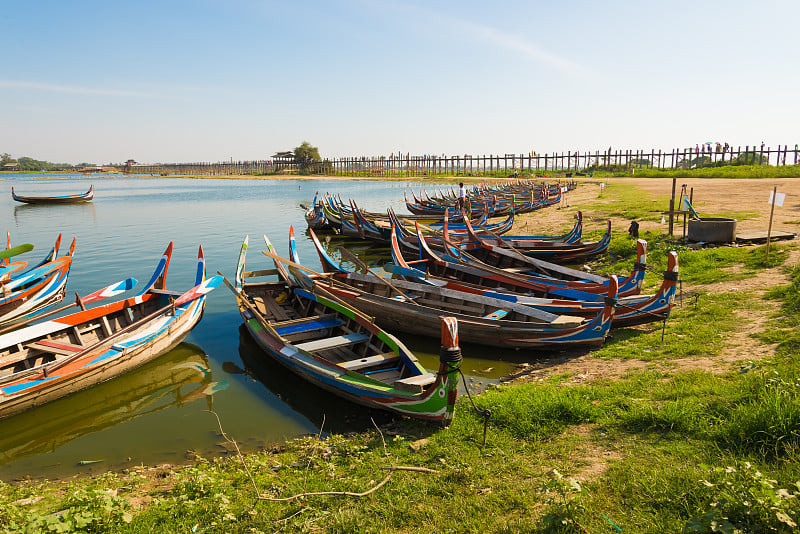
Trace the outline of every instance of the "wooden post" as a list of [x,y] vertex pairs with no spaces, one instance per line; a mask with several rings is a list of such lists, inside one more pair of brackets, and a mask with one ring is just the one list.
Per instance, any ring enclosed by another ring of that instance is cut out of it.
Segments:
[[673,178],[672,183],[672,192],[670,201],[669,212],[669,220],[668,233],[671,238],[673,235],[674,203],[675,198],[676,182],[676,178]]
[[768,263],[769,252],[771,236],[771,230],[773,218],[774,211],[774,207],[776,202],[777,190],[777,186],[775,186],[773,190],[771,201],[771,208],[768,229],[766,246],[765,257],[765,263]]

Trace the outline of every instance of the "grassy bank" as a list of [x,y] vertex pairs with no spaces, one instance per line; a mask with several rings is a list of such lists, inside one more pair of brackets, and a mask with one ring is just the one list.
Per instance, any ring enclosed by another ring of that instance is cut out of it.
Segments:
[[[446,430],[402,419],[357,435],[327,435],[323,424],[320,434],[291,441],[282,447],[241,456],[195,459],[187,466],[147,466],[97,477],[59,481],[27,481],[0,485],[0,532],[277,532],[563,532],[588,533],[743,532],[793,532],[800,520],[800,344],[800,268],[796,265],[797,245],[772,246],[769,264],[765,264],[763,246],[690,250],[648,232],[648,264],[656,273],[664,269],[668,250],[678,250],[682,283],[690,290],[667,322],[618,330],[590,359],[616,365],[620,375],[593,378],[582,370],[553,366],[475,397],[477,408],[491,411],[484,444],[484,418],[465,397],[459,402],[454,423]],[[623,232],[615,233],[609,254],[594,265],[597,271],[626,272],[633,266],[634,242]],[[612,208],[622,217],[637,218],[648,211],[651,199],[624,189]],[[767,272],[782,271],[788,281],[764,292],[756,282],[736,291],[717,289],[719,282],[756,280]],[[208,413],[209,428],[225,440],[224,423]],[[765,318],[751,335],[741,335],[742,326]],[[565,354],[550,360],[571,361],[579,355]],[[657,273],[646,276],[651,287],[660,282]],[[766,358],[748,357],[752,349],[770,355]]]

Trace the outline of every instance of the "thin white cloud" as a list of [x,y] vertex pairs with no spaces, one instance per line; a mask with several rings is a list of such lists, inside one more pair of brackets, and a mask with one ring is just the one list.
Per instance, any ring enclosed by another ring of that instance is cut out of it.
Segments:
[[403,2],[392,2],[368,0],[359,0],[363,4],[371,5],[376,10],[389,8],[395,12],[406,15],[408,24],[421,24],[425,27],[431,27],[420,20],[434,21],[438,32],[449,29],[461,37],[468,36],[469,40],[479,40],[486,44],[498,49],[516,52],[539,64],[544,64],[570,75],[578,76],[587,73],[587,68],[559,55],[546,50],[538,46],[523,36],[489,26],[475,23],[471,21]]
[[453,19],[450,24],[456,24],[466,29],[470,35],[477,37],[486,43],[496,47],[518,52],[536,62],[546,64],[568,74],[578,75],[586,72],[585,68],[569,60],[558,55],[544,50],[529,41],[525,37],[513,34],[494,28],[476,24],[463,20]]
[[152,98],[156,95],[141,92],[124,90],[107,89],[92,87],[81,87],[49,84],[34,82],[7,80],[0,80],[0,88],[23,89],[28,89],[69,94],[110,96],[144,98]]

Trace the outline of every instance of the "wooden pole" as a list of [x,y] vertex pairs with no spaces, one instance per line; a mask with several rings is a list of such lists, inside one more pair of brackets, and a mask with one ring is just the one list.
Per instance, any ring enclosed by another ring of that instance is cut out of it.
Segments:
[[774,207],[776,202],[777,190],[777,186],[775,186],[773,190],[771,201],[771,208],[768,229],[766,246],[765,257],[765,263],[768,263],[769,252],[771,235],[771,230],[773,219]]
[[673,234],[673,230],[674,208],[675,192],[676,188],[676,178],[673,178],[672,183],[672,192],[670,201],[669,212],[669,220],[668,233],[672,238]]

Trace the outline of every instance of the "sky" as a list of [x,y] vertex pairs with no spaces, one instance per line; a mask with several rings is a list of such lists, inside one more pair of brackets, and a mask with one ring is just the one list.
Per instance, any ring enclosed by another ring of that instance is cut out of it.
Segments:
[[742,145],[800,144],[800,3],[795,0],[729,1],[704,0],[634,1],[311,0],[77,0],[2,0],[3,29],[0,33],[0,153],[55,162],[120,163],[132,158],[141,163],[208,162],[264,159],[308,141],[326,158],[398,154],[478,155],[679,148],[709,141]]

